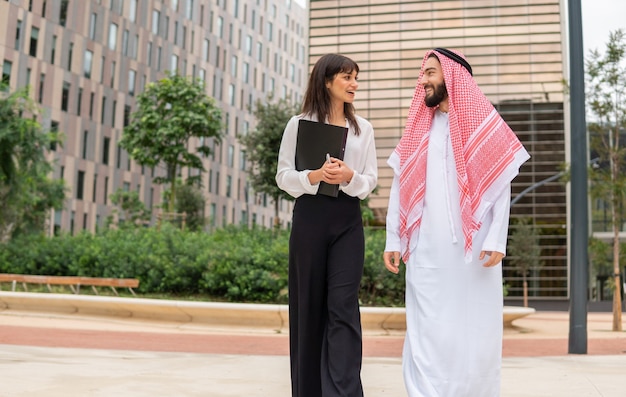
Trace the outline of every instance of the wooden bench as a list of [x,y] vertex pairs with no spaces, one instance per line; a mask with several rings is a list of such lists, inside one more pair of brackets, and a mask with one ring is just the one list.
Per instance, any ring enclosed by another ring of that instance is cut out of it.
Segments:
[[4,282],[8,282],[12,283],[12,291],[16,291],[16,284],[21,283],[26,292],[28,284],[45,284],[50,292],[52,292],[51,285],[68,285],[74,294],[80,294],[80,286],[91,286],[95,294],[98,295],[97,287],[110,287],[117,297],[118,293],[116,288],[127,288],[135,296],[133,288],[137,288],[139,284],[139,279],[123,278],[104,278],[94,277],[72,276],[55,276],[35,275],[13,274],[0,273],[0,283]]

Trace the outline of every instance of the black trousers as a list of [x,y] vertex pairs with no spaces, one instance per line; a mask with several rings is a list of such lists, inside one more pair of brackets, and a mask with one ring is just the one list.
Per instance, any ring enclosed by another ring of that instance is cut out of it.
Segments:
[[297,199],[294,208],[289,247],[289,318],[292,397],[362,397],[363,393],[360,375],[362,360],[362,335],[358,296],[364,261],[364,236],[359,199],[340,193],[337,198],[320,195],[303,195]]

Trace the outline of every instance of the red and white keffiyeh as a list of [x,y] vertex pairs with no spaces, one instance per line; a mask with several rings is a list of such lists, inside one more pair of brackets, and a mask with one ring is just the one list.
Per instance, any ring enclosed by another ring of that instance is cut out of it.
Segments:
[[[412,235],[420,228],[426,183],[426,167],[429,133],[436,108],[429,108],[424,104],[425,91],[421,84],[425,62],[434,51],[441,63],[448,95],[450,136],[457,173],[462,223],[467,261],[471,259],[473,234],[479,229],[484,216],[494,202],[517,174],[521,165],[530,157],[515,134],[497,112],[494,107],[482,92],[466,68],[439,51],[431,50],[425,54],[403,135],[388,162],[399,177],[400,203],[400,236],[403,260],[407,263],[409,255],[409,242]],[[465,59],[461,52],[454,52]]]

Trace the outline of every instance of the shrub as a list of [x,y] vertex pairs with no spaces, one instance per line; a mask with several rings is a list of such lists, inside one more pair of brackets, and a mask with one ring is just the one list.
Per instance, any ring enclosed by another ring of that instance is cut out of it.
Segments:
[[[147,295],[154,294],[236,302],[286,303],[288,295],[288,231],[263,228],[227,227],[210,233],[181,230],[164,222],[160,229],[139,227],[105,230],[96,234],[80,233],[75,235],[63,234],[53,237],[34,235],[22,236],[0,245],[0,272],[10,273],[56,275],[76,275],[98,277],[139,278],[140,284],[137,293]],[[382,259],[385,235],[385,230],[366,229],[365,237],[366,241],[365,263],[360,294],[361,304],[369,306],[402,306],[404,302],[404,274],[394,275],[385,269]]]

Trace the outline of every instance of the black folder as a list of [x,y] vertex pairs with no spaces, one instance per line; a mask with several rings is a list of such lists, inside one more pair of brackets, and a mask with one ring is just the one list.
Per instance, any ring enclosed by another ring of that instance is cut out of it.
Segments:
[[[348,132],[348,128],[302,119],[299,122],[295,158],[296,170],[300,171],[305,170],[315,170],[320,168],[326,160],[327,153],[332,157],[343,160]],[[339,190],[339,185],[333,185],[321,182],[317,193],[335,197],[337,197]]]

